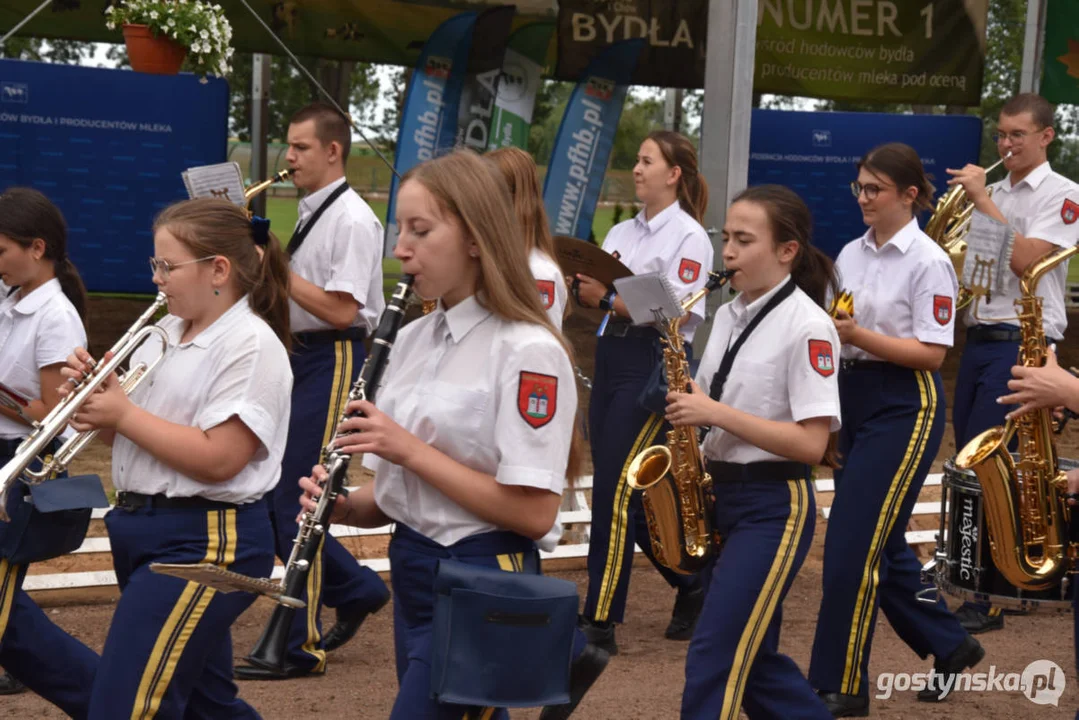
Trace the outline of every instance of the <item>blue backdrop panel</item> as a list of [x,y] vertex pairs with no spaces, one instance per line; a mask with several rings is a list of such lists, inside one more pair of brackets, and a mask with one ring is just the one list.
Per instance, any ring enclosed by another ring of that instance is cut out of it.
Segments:
[[0,189],[22,184],[41,190],[62,210],[69,226],[69,253],[91,291],[154,292],[146,260],[153,252],[151,225],[154,215],[167,204],[188,197],[179,173],[191,166],[222,162],[226,160],[228,85],[218,78],[203,84],[194,75],[162,76],[124,71],[6,60],[0,60]]
[[[749,170],[749,185],[774,183],[788,186],[799,194],[813,212],[814,228],[813,243],[834,258],[846,243],[862,235],[866,231],[857,202],[851,194],[849,184],[857,178],[857,162],[869,149],[886,142],[904,142],[917,150],[939,196],[948,189],[946,168],[961,168],[967,163],[977,163],[981,138],[981,121],[974,116],[941,116],[830,112],[799,112],[754,109],[752,117]],[[923,228],[928,215],[920,218]]]

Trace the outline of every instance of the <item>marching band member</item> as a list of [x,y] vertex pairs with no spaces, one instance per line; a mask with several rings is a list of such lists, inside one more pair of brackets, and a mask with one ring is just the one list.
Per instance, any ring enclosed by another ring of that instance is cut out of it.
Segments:
[[[1025,93],[1015,96],[1001,108],[995,137],[1000,155],[1012,154],[1004,163],[1009,176],[991,186],[992,196],[986,190],[984,170],[972,164],[951,173],[950,185],[961,184],[977,210],[1010,226],[1015,232],[1014,250],[1004,286],[971,305],[963,316],[967,334],[956,383],[953,413],[956,446],[960,449],[986,429],[1003,424],[1005,409],[995,402],[1004,391],[1018,353],[1020,333],[1013,303],[1020,297],[1019,278],[1027,266],[1056,247],[1075,245],[1079,238],[1079,186],[1052,170],[1047,160],[1047,149],[1055,137],[1052,106],[1039,95]],[[1043,277],[1038,290],[1043,298],[1043,319],[1045,335],[1049,344],[1062,342],[1067,323],[1063,294],[1069,265],[1066,261]],[[984,604],[966,603],[956,612],[965,628],[973,634],[1003,628],[1002,610]]]
[[[295,185],[307,193],[299,205],[299,226],[287,246],[290,257],[290,323],[293,334],[291,364],[294,381],[288,439],[281,470],[282,479],[270,496],[277,556],[287,562],[298,530],[296,522],[300,495],[295,482],[320,460],[321,450],[328,442],[365,357],[364,337],[374,329],[384,306],[382,272],[383,227],[371,209],[347,183],[345,169],[352,135],[347,120],[327,104],[315,103],[298,111],[291,119],[288,132],[289,151],[286,156]],[[389,589],[374,571],[361,565],[335,537],[326,534],[304,594],[306,610],[295,613],[289,639],[284,676],[253,664],[236,667],[236,678],[269,680],[324,673],[327,653],[352,639],[366,617],[382,608],[389,599]],[[336,624],[323,637],[320,619],[321,602],[336,608]]]
[[[404,272],[415,276],[413,290],[423,298],[439,298],[438,309],[403,328],[393,349],[376,405],[366,401],[351,402],[347,410],[364,414],[344,421],[338,431],[355,433],[337,441],[342,452],[366,454],[365,463],[375,471],[375,480],[337,501],[333,520],[366,528],[396,522],[389,551],[394,597],[394,627],[399,690],[392,719],[505,717],[505,712],[438,703],[431,698],[430,666],[434,576],[440,558],[510,571],[540,572],[536,542],[553,526],[566,478],[576,476],[581,456],[580,440],[574,432],[577,398],[569,348],[547,317],[528,270],[506,187],[494,166],[469,152],[460,151],[421,164],[404,176],[397,199],[399,238],[395,251]],[[572,675],[571,705],[545,709],[543,720],[566,717],[607,663],[607,654],[579,637]],[[318,485],[304,477],[304,506],[313,511]],[[325,468],[315,467],[314,479],[324,480]]]
[[[67,227],[61,212],[42,193],[29,188],[13,187],[0,194],[0,279],[4,292],[0,294],[0,383],[32,402],[23,410],[30,419],[41,421],[61,400],[56,388],[63,384],[61,369],[72,350],[87,343],[83,322],[87,301],[84,285],[67,252]],[[0,664],[6,669],[4,694],[21,691],[24,684],[74,718],[85,718],[98,655],[55,625],[21,588],[28,567],[0,558]],[[19,444],[29,435],[28,421],[13,411],[0,407],[0,467],[12,459]],[[7,547],[7,523],[0,523],[0,547]],[[21,487],[12,492],[10,502],[24,502]]]
[[736,719],[741,707],[750,718],[829,718],[829,713],[792,660],[778,651],[782,602],[809,549],[814,532],[815,502],[810,480],[811,467],[825,459],[830,432],[841,425],[835,363],[839,343],[836,330],[821,306],[829,289],[836,289],[830,259],[810,244],[811,213],[797,195],[783,186],[767,185],[746,189],[731,204],[723,230],[724,268],[736,271],[729,282],[740,294],[718,311],[690,393],[669,393],[666,419],[674,425],[710,427],[701,447],[714,488],[714,529],[723,540],[711,570],[710,588],[687,654],[682,718]]
[[[198,584],[150,572],[150,563],[213,563],[248,576],[267,577],[273,566],[273,536],[264,496],[278,480],[287,427],[292,379],[285,345],[288,341],[287,262],[265,219],[250,220],[242,209],[223,199],[194,199],[165,208],[154,223],[153,281],[168,298],[169,314],[157,324],[169,337],[166,354],[149,379],[127,396],[113,377],[76,411],[71,425],[78,431],[101,429],[101,438],[112,444],[112,479],[117,490],[116,507],[105,516],[120,595],[93,684],[89,718],[149,717],[253,718],[259,715],[238,697],[232,674],[231,624],[255,599],[250,593],[220,593]],[[89,355],[80,348],[69,360],[63,374],[73,379],[88,370]],[[133,362],[153,360],[161,346],[153,341],[133,353]]]
[[[868,715],[869,661],[878,608],[882,609],[899,636],[922,658],[934,655],[936,672],[950,674],[974,665],[985,655],[980,644],[966,633],[941,598],[935,604],[919,600],[917,594],[928,587],[921,582],[921,565],[905,538],[906,525],[944,434],[946,419],[940,368],[953,337],[953,310],[959,284],[947,253],[919,229],[915,213],[930,208],[933,191],[916,150],[906,144],[890,143],[871,149],[859,163],[858,179],[851,185],[869,231],[842,249],[835,263],[841,286],[853,293],[857,318],[840,311],[834,323],[843,347],[839,378],[843,425],[837,440],[842,465],[835,470],[835,493],[825,541],[822,598],[809,676],[835,717]],[[936,699],[938,693],[926,690],[919,699]]]
[[[594,466],[588,592],[581,625],[589,639],[616,655],[615,623],[623,622],[634,544],[638,544],[678,595],[665,636],[670,639],[689,640],[704,600],[705,586],[699,577],[676,574],[654,561],[639,495],[627,485],[626,471],[632,459],[664,432],[662,406],[647,408],[638,401],[662,358],[657,330],[633,325],[626,306],[614,291],[591,277],[579,275],[574,282],[576,300],[584,307],[601,308],[612,313],[597,344],[594,377],[589,413],[589,435]],[[602,246],[635,273],[661,272],[669,277],[673,285],[687,295],[703,287],[713,264],[713,247],[700,222],[707,205],[707,183],[699,173],[696,154],[688,139],[677,133],[663,130],[650,133],[640,146],[634,176],[636,195],[645,208],[635,217],[611,228]],[[681,327],[688,354],[697,325],[704,319],[704,303],[696,304]]]
[[508,186],[513,199],[514,212],[521,227],[530,268],[540,294],[541,300],[553,325],[561,331],[568,300],[568,289],[561,269],[555,260],[555,250],[554,241],[550,231],[535,163],[528,153],[514,146],[490,151],[486,156],[495,162]]

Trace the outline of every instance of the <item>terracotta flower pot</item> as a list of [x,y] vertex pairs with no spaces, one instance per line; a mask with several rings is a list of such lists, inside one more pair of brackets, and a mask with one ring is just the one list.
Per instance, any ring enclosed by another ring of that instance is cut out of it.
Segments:
[[124,24],[122,30],[130,63],[135,71],[154,74],[177,75],[188,50],[163,34],[155,36],[147,25]]

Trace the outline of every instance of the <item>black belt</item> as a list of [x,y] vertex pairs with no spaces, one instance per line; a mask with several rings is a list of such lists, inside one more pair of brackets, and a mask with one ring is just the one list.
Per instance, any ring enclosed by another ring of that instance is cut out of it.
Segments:
[[320,344],[330,344],[341,340],[362,341],[366,338],[366,329],[359,327],[351,327],[343,330],[327,330],[298,332],[291,334],[294,340],[298,345],[308,346]]
[[1012,342],[1017,343],[1021,342],[1022,338],[1021,332],[1017,327],[1013,327],[997,325],[975,325],[967,328],[966,342],[984,343],[991,342]]
[[132,511],[143,508],[160,509],[222,510],[235,509],[241,506],[236,504],[219,501],[215,501],[200,497],[168,497],[163,494],[149,495],[131,492],[118,492],[115,506],[120,510]]
[[603,337],[627,337],[648,339],[651,340],[659,338],[659,333],[655,328],[648,326],[637,326],[628,321],[609,321],[604,330]]
[[842,371],[860,370],[875,370],[894,365],[883,361],[879,361],[864,359],[842,359],[840,362],[840,367]]
[[793,461],[761,461],[749,463],[737,463],[708,460],[707,465],[707,470],[715,483],[742,481],[754,482],[769,481],[784,481],[796,479],[804,479],[807,475],[808,465]]

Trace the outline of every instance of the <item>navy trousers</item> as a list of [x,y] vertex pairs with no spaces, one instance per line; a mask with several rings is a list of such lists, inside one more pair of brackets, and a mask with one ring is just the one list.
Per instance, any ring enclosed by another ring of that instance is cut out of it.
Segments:
[[939,373],[911,370],[888,363],[863,363],[841,371],[839,379],[843,423],[838,445],[842,467],[835,472],[835,494],[827,527],[823,568],[823,593],[809,675],[810,683],[820,691],[865,696],[868,692],[868,664],[878,608],[882,609],[898,635],[923,659],[931,654],[940,659],[954,651],[967,635],[941,598],[935,603],[920,602],[916,594],[928,587],[921,582],[921,566],[905,538],[906,527],[921,488],[939,448],[945,427],[945,405]]
[[[997,403],[996,399],[1008,392],[1007,383],[1012,378],[1011,369],[1016,363],[1019,346],[1017,342],[983,342],[973,341],[968,337],[961,359],[956,383],[952,417],[957,449],[961,448],[980,433],[994,426],[1003,425],[1005,416],[1012,408]],[[999,325],[1001,329],[1016,329],[1010,325]]]
[[[284,563],[289,558],[298,529],[296,518],[300,511],[299,478],[309,475],[312,467],[320,461],[322,448],[330,441],[345,407],[350,387],[359,374],[365,354],[363,343],[357,339],[293,346],[291,361],[294,379],[287,446],[283,457],[281,478],[271,494],[271,513],[277,555]],[[325,652],[322,647],[320,612],[322,603],[338,608],[350,606],[369,611],[379,608],[388,597],[389,590],[377,573],[358,564],[356,559],[338,540],[327,534],[309,575],[303,599],[307,604],[305,610],[295,613],[289,637],[286,661],[288,665],[320,672],[325,669]]]
[[815,498],[806,476],[795,479],[754,481],[743,480],[715,482],[715,527],[724,540],[714,564],[703,610],[688,650],[681,713],[682,719],[737,720],[740,707],[751,718],[816,718],[827,720],[832,717],[792,659],[778,651],[783,601],[811,545],[815,520]]
[[[499,568],[505,571],[540,573],[539,553],[533,541],[507,531],[490,532],[466,538],[449,547],[443,546],[398,522],[389,547],[394,603],[394,639],[399,690],[390,718],[396,720],[505,720],[509,716],[504,708],[470,707],[438,703],[431,696],[431,647],[434,612],[434,582],[439,559],[446,558],[482,567]],[[575,636],[574,657],[578,656],[585,646],[583,634],[578,630]]]
[[273,567],[272,534],[264,500],[237,508],[216,510],[142,508],[135,510],[113,509],[106,517],[117,580],[122,592],[107,636],[94,683],[89,715],[92,720],[113,720],[119,717],[216,720],[223,718],[259,718],[258,713],[238,697],[233,678],[231,625],[256,599],[250,593],[222,593],[193,582],[150,572],[150,563],[212,563],[249,576],[268,577]]
[[633,492],[626,482],[626,472],[634,456],[652,444],[666,444],[666,433],[670,428],[661,417],[639,406],[637,400],[657,362],[658,352],[655,341],[637,337],[601,337],[597,344],[594,379],[589,410],[589,431],[593,464],[592,517],[588,562],[589,581],[584,616],[599,622],[623,622],[635,542],[673,588],[692,588],[700,581],[696,576],[679,575],[658,564],[653,555],[639,493]]
[[[53,623],[21,588],[28,566],[11,564],[7,559],[0,559],[0,665],[29,688],[77,720],[87,717],[92,687],[99,658],[96,653]],[[0,466],[12,460],[16,443],[3,442],[0,454]],[[0,535],[4,532],[7,523],[0,523]]]

